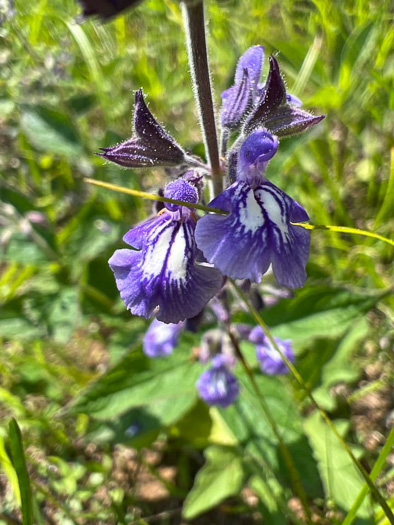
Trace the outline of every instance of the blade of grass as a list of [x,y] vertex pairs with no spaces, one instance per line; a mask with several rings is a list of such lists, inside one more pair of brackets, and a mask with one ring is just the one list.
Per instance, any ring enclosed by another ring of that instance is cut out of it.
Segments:
[[20,490],[22,510],[23,520],[23,525],[33,525],[33,498],[29,475],[27,469],[23,446],[22,439],[22,435],[19,427],[15,419],[12,419],[9,424],[9,441],[11,456],[11,460],[17,475]]
[[325,411],[320,406],[315,399],[309,388],[305,383],[298,371],[295,367],[284,354],[282,350],[279,348],[265,322],[258,312],[250,302],[244,293],[236,284],[232,279],[229,279],[237,294],[247,307],[250,313],[263,330],[275,350],[280,354],[282,359],[287,366],[297,382],[305,392],[315,407],[321,414],[327,424],[334,433],[360,472],[374,496],[381,506],[390,522],[394,525],[394,516],[385,499],[381,494],[379,490],[370,478],[367,472],[358,459],[354,455],[349,446],[340,434],[335,426]]
[[157,195],[151,194],[141,191],[132,189],[128,189],[123,187],[112,184],[94,180],[95,179],[85,178],[84,181],[90,184],[108,189],[119,192],[143,198],[150,200],[162,202],[168,202],[174,204],[183,206],[194,209],[198,209],[203,211],[212,212],[224,215],[228,213],[220,209],[192,203],[168,198]]
[[[394,427],[393,427],[381,452],[370,474],[370,478],[373,482],[376,480],[384,465],[386,460],[394,445]],[[351,525],[356,517],[358,509],[359,509],[370,490],[368,484],[365,484],[361,490],[359,494],[351,508],[343,521],[342,525]]]
[[385,194],[384,199],[376,217],[374,227],[376,227],[381,224],[384,220],[390,216],[390,212],[392,212],[392,205],[394,198],[394,147],[391,150],[391,156],[390,173],[388,182],[385,190]]
[[96,91],[99,99],[101,108],[106,122],[110,122],[110,113],[109,109],[111,105],[105,89],[105,84],[101,69],[93,47],[81,26],[73,22],[64,21],[79,48],[87,66],[92,82],[95,86]]
[[300,226],[305,229],[312,230],[325,230],[335,232],[354,234],[378,239],[383,241],[393,246],[394,246],[394,241],[378,234],[373,232],[368,231],[350,227],[343,226],[327,225],[316,225],[304,223],[290,223],[293,225]]

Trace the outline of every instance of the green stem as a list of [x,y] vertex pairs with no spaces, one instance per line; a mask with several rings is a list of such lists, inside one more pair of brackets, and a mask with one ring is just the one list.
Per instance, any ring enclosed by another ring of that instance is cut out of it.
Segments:
[[288,449],[281,436],[268,404],[267,404],[263,395],[259,388],[252,371],[244,357],[239,345],[238,341],[232,332],[230,328],[228,328],[228,333],[237,356],[242,365],[251,384],[256,394],[263,411],[278,441],[279,447],[287,469],[290,475],[291,481],[295,492],[302,504],[303,509],[309,523],[311,523],[311,514],[309,509],[307,496],[302,485],[301,479]]
[[383,241],[393,246],[394,246],[394,241],[380,235],[376,233],[351,227],[330,225],[316,225],[305,223],[290,223],[293,225],[302,227],[309,230],[324,230],[336,232],[347,233],[352,234],[361,235],[378,239]]
[[305,392],[315,407],[321,414],[327,424],[334,433],[360,472],[374,496],[382,507],[390,523],[394,524],[394,516],[385,499],[370,478],[367,472],[358,459],[354,455],[347,443],[339,433],[335,426],[325,411],[318,404],[313,395],[297,370],[276,343],[264,320],[250,302],[242,290],[238,287],[234,281],[230,280],[237,294],[246,305],[249,311],[263,330],[271,344],[280,355],[283,360],[298,383]]
[[[393,427],[381,452],[371,472],[370,477],[372,481],[375,481],[383,467],[388,456],[392,449],[394,445],[394,427]],[[362,504],[369,491],[369,486],[365,483],[361,490],[348,513],[343,521],[342,525],[351,525],[356,517],[358,510]]]

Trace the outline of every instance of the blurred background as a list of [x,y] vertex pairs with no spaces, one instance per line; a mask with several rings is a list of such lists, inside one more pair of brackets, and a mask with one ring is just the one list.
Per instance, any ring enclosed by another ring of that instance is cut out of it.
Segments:
[[[125,312],[107,262],[115,249],[123,247],[122,234],[152,211],[148,202],[85,184],[84,176],[154,193],[169,180],[164,170],[136,171],[108,164],[93,153],[130,137],[134,91],[142,86],[152,112],[183,147],[203,157],[204,153],[190,82],[180,8],[175,0],[149,0],[105,25],[96,21],[74,22],[81,10],[73,0],[39,0],[32,2],[0,0],[0,339],[3,345],[0,354],[0,523],[21,523],[19,488],[7,454],[8,421],[15,416],[21,427],[35,499],[37,523],[81,524],[141,523],[181,524],[181,507],[207,452],[213,444],[234,445],[238,430],[225,434],[223,419],[196,400],[193,386],[201,367],[180,388],[187,402],[166,420],[159,399],[164,364],[156,364],[147,393],[136,379],[114,395],[117,371],[127,369],[149,323]],[[276,53],[290,93],[301,98],[306,107],[327,118],[308,134],[284,140],[269,168],[268,177],[304,206],[314,224],[332,224],[368,229],[390,238],[393,227],[394,174],[390,166],[393,113],[393,30],[388,1],[270,0],[211,0],[206,3],[209,48],[216,103],[220,103],[220,93],[232,84],[237,59],[250,45],[263,44],[267,54]],[[295,340],[298,368],[322,405],[343,427],[367,467],[373,465],[393,423],[392,284],[392,248],[386,243],[360,236],[313,231],[307,285],[293,301],[268,314],[267,321],[283,336]],[[318,463],[305,476],[312,485],[317,467],[323,481],[310,488],[318,523],[341,523],[341,512],[349,509],[359,490],[346,499],[344,487],[357,485],[345,463],[330,466],[331,486],[323,473],[315,438],[322,433],[317,423],[307,426],[308,406],[291,378],[281,380],[283,396],[291,398],[283,413],[284,429],[292,417],[293,400],[300,409],[299,429],[304,426]],[[189,506],[189,522],[205,524],[260,523],[265,511],[265,523],[297,523],[269,514],[260,484],[223,492],[231,500]],[[394,493],[394,458],[390,456],[378,483],[388,497]],[[185,334],[177,356],[187,356],[200,343],[197,335]],[[303,523],[298,500],[283,488],[283,501]],[[382,523],[383,515],[376,505],[359,523]],[[102,376],[108,382],[91,393],[80,400],[86,386]]]

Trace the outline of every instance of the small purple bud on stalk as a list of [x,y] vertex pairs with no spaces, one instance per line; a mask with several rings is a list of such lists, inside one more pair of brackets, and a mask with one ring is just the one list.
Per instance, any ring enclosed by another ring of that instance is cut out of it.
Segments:
[[264,56],[264,46],[253,46],[246,51],[240,58],[237,65],[234,85],[222,93],[221,123],[223,127],[230,129],[235,129],[239,128],[247,114],[251,111],[255,99],[258,94],[257,87],[261,72]]
[[217,406],[225,408],[234,403],[239,394],[239,385],[237,380],[233,373],[229,370],[229,357],[219,354],[212,359],[212,367],[203,373],[198,380],[196,385],[200,398],[208,404],[212,406]]
[[[256,355],[259,362],[262,372],[271,375],[282,375],[288,373],[289,369],[276,348],[272,344],[268,338],[264,333],[261,327],[259,325],[253,329],[249,335],[249,340],[256,344]],[[275,342],[279,348],[290,362],[294,364],[294,352],[290,340],[283,340],[277,337],[273,337]]]
[[108,148],[101,148],[103,152],[97,154],[108,160],[122,166],[132,168],[138,168],[158,166],[174,166],[194,161],[188,157],[183,150],[176,142],[163,128],[154,117],[148,108],[145,102],[142,90],[140,88],[135,95],[135,105],[133,134],[130,139],[116,146]]
[[148,328],[143,340],[143,351],[146,356],[153,358],[170,355],[178,342],[179,336],[184,324],[183,322],[175,324],[166,324],[155,319]]

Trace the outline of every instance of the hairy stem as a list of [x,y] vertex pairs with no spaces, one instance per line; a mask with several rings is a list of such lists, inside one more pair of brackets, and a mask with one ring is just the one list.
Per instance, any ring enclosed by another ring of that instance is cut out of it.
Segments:
[[214,191],[214,195],[218,195],[223,189],[217,134],[209,68],[206,41],[204,11],[203,0],[185,0],[182,4],[187,41],[188,55],[194,91],[201,124],[206,152],[212,172]]

